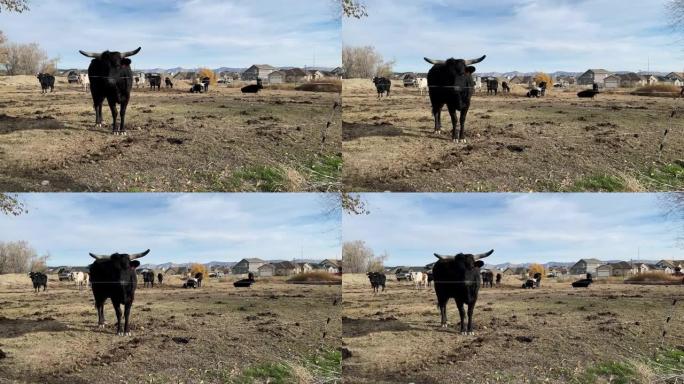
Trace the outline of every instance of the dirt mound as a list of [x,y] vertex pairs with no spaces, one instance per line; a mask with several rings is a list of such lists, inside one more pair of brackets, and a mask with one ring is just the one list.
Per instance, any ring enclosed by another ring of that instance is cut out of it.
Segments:
[[666,97],[679,97],[681,90],[681,88],[672,85],[662,84],[654,85],[643,87],[637,89],[630,94],[634,95],[641,96]]
[[296,90],[301,91],[316,92],[342,93],[342,82],[338,80],[328,80],[326,81],[312,82],[300,85],[294,89]]

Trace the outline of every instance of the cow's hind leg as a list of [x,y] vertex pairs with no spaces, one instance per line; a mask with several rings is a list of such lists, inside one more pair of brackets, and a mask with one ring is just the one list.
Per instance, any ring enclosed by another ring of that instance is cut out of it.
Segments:
[[[465,320],[465,314],[464,303],[462,302],[458,302],[457,300],[457,305],[459,313],[460,319],[460,330],[461,334],[465,335],[466,333]],[[469,310],[470,312],[470,307]]]

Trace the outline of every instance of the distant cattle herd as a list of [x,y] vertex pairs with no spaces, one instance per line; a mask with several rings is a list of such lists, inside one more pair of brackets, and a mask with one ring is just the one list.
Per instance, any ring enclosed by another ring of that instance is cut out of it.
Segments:
[[[491,288],[501,286],[503,275],[489,270],[481,270],[484,265],[483,259],[491,255],[494,250],[480,254],[469,254],[461,253],[454,255],[448,255],[434,254],[439,260],[430,267],[422,271],[413,271],[397,270],[397,281],[406,280],[411,281],[416,289],[420,289],[428,287],[433,283],[441,318],[441,326],[446,328],[447,320],[446,306],[449,300],[454,299],[456,303],[460,317],[460,332],[465,335],[473,335],[473,315],[480,287]],[[369,280],[373,293],[380,293],[385,291],[387,278],[384,272],[372,271],[365,274]],[[541,287],[542,273],[537,272],[522,283],[522,289],[535,289]],[[585,278],[575,281],[570,284],[573,288],[586,288],[593,282],[592,276],[589,272]]]
[[[117,318],[116,333],[120,336],[130,336],[130,315],[137,287],[139,259],[150,253],[149,249],[141,253],[131,254],[114,253],[109,255],[90,254],[94,261],[88,268],[88,273],[76,271],[60,273],[60,280],[64,279],[75,283],[80,290],[89,285],[93,293],[99,328],[105,328],[104,306],[107,299],[111,300]],[[47,290],[48,276],[42,272],[30,272],[28,276],[36,293]],[[163,284],[164,276],[161,272],[156,275],[152,270],[144,270],[139,273],[142,277],[145,287],[153,288],[155,283],[155,276],[159,285]],[[203,286],[204,273],[198,271],[183,281],[182,288],[199,288]],[[233,282],[236,288],[251,287],[256,281],[253,274],[249,273],[248,278]]]

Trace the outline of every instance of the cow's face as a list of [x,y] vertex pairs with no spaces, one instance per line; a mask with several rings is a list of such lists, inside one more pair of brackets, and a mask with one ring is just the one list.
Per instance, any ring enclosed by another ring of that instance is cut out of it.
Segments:
[[453,71],[458,75],[464,75],[466,72],[466,65],[465,60],[461,59],[457,59],[451,58],[446,61],[446,63],[447,67],[452,71]]

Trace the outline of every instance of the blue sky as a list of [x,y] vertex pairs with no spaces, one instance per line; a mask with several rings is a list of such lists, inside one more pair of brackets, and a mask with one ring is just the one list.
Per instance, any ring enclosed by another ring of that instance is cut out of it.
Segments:
[[265,259],[286,259],[299,258],[302,252],[305,258],[322,259],[340,257],[340,217],[326,214],[327,200],[320,194],[76,194],[51,194],[22,194],[18,197],[27,207],[29,213],[16,217],[0,215],[0,241],[27,240],[40,254],[51,253],[48,265],[85,265],[91,262],[87,252],[103,254],[118,252],[132,253],[152,249],[142,263],[234,261],[247,257],[257,257]]
[[315,65],[332,67],[340,65],[340,37],[341,23],[331,0],[314,1],[300,0],[231,0],[30,0],[31,11],[21,14],[0,12],[0,30],[4,31],[10,41],[25,43],[36,42],[46,49],[50,57],[61,57],[60,68],[86,68],[90,61],[79,54],[77,50],[96,51],[112,50],[125,51],[142,46],[142,52],[131,59],[136,68],[207,67],[245,67],[255,64],[270,64],[276,66],[310,66]]
[[429,67],[422,57],[445,59],[449,57],[474,58],[487,54],[487,59],[478,65],[479,72],[502,71],[583,71],[589,68],[603,68],[609,70],[647,70],[650,62],[650,69],[664,71],[684,71],[684,46],[682,36],[674,34],[668,26],[664,0],[625,1],[621,0],[483,0],[475,1],[453,0],[366,0],[369,18],[344,20],[343,39],[345,44],[355,46],[373,46],[387,59],[396,59],[396,71],[427,71]]
[[684,250],[677,247],[678,226],[665,217],[662,195],[649,194],[535,194],[363,194],[371,213],[359,216],[345,215],[343,219],[343,241],[364,240],[378,255],[386,251],[391,255],[386,265],[424,265],[434,261],[433,252],[449,254],[461,252],[479,253],[494,249],[495,253],[486,260],[491,264],[559,261],[569,262],[584,258],[596,258],[605,260],[637,258],[638,250],[642,259],[684,259]]

